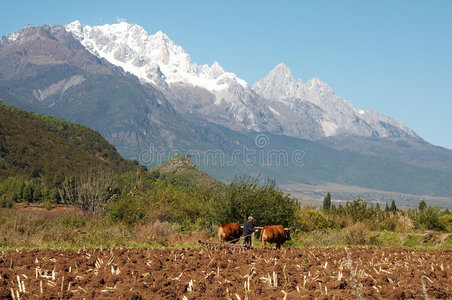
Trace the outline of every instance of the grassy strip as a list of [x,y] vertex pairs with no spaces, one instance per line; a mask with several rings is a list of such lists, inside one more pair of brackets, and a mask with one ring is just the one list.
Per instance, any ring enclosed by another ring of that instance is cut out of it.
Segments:
[[[47,249],[112,248],[189,248],[198,247],[197,240],[216,240],[215,235],[216,231],[215,227],[187,232],[181,231],[181,226],[174,223],[162,222],[156,220],[141,224],[129,226],[113,221],[107,216],[94,218],[80,212],[22,211],[11,209],[0,209],[0,250],[11,250],[19,248],[30,249]],[[286,242],[284,246],[305,247],[333,247],[370,246],[400,248],[433,249],[452,249],[452,235],[448,233],[414,230],[402,231],[370,230],[364,227],[351,226],[340,229],[330,229],[307,232],[294,232],[292,241]],[[257,239],[253,242],[256,248],[260,248],[260,243]]]
[[286,246],[289,245],[297,247],[349,247],[372,246],[384,248],[407,248],[420,249],[439,250],[452,249],[452,234],[433,231],[413,230],[402,232],[368,230],[358,233],[348,228],[340,230],[328,230],[299,233],[292,241],[286,243]]
[[179,232],[179,226],[165,222],[154,221],[148,224],[140,224],[133,226],[128,226],[121,223],[111,221],[109,217],[91,217],[81,212],[20,211],[12,209],[0,209],[0,249],[4,250],[20,248],[33,249],[41,249],[45,248],[60,249],[97,248],[116,248],[120,247],[135,248],[147,247],[158,248],[176,245],[183,247],[194,243],[200,239],[206,239],[209,235],[206,230],[187,233]]

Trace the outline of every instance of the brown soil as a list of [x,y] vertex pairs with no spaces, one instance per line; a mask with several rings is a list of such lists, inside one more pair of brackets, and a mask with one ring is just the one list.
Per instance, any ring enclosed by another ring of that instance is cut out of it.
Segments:
[[251,250],[227,249],[218,250],[206,249],[126,249],[63,251],[55,250],[22,250],[0,253],[0,299],[12,299],[11,292],[23,299],[58,299],[63,298],[84,299],[274,299],[304,299],[415,299],[452,299],[452,250],[436,251],[364,248],[342,249],[329,248],[321,249],[308,249],[288,248],[280,250],[260,249]]

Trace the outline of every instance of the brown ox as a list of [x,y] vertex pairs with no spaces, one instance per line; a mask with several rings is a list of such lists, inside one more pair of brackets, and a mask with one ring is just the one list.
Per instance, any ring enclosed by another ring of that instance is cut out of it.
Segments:
[[280,248],[283,243],[287,240],[291,240],[290,233],[291,228],[284,228],[284,226],[280,225],[274,225],[272,226],[265,226],[263,227],[261,232],[260,239],[262,243],[262,248],[266,248],[266,242],[271,243],[276,243],[276,248]]
[[218,241],[221,242],[226,242],[230,241],[233,243],[237,242],[241,236],[243,231],[239,223],[229,223],[221,225],[220,225],[218,229]]

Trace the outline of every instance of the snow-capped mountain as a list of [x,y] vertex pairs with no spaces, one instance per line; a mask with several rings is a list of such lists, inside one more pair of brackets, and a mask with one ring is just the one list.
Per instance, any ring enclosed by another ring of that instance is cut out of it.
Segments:
[[[348,135],[353,135],[375,137],[418,137],[413,131],[402,123],[381,114],[371,109],[361,110],[356,109],[353,105],[337,96],[329,85],[317,78],[310,79],[304,84],[301,79],[295,79],[290,69],[282,62],[274,68],[268,75],[253,85],[253,89],[260,95],[267,99],[267,104],[271,107],[277,107],[282,111],[293,114],[293,118],[287,118],[286,114],[275,109],[275,113],[285,129],[284,134],[289,135],[315,139],[323,136]],[[310,121],[311,127],[305,125],[306,120]]]
[[[162,89],[178,111],[185,113],[196,113],[212,121],[232,128],[241,130],[245,129],[259,131],[266,130],[265,124],[271,123],[272,116],[267,107],[257,100],[255,95],[246,82],[233,73],[226,72],[217,61],[210,66],[206,65],[197,65],[184,50],[160,31],[150,36],[141,26],[123,22],[116,24],[90,27],[81,25],[79,20],[64,26],[70,32],[93,54],[106,59],[110,62],[137,76],[144,83],[151,83]],[[194,103],[199,96],[200,89],[206,90],[214,97],[204,97],[207,101],[200,103]],[[265,116],[261,118],[261,112],[266,112]]]
[[217,61],[210,65],[197,65],[184,50],[161,31],[150,36],[141,26],[126,23],[98,26],[82,26],[78,20],[64,27],[92,54],[105,59],[138,77],[142,83],[150,83],[160,88],[178,112],[194,115],[236,130],[267,131],[273,133],[315,140],[324,137],[340,135],[353,135],[375,137],[418,137],[412,130],[392,118],[384,116],[373,110],[358,110],[348,102],[339,98],[329,86],[318,78],[314,78],[304,83],[299,79],[294,78],[289,68],[283,64],[279,64],[263,79],[255,83],[253,89],[235,74],[224,70]]
[[110,62],[139,77],[142,81],[160,85],[162,79],[168,84],[179,82],[188,82],[211,91],[219,91],[227,88],[227,81],[234,81],[246,88],[247,83],[232,73],[225,72],[218,62],[214,62],[212,66],[204,65],[199,66],[191,61],[190,56],[170,39],[163,32],[159,31],[153,35],[149,35],[141,26],[123,22],[116,24],[90,27],[81,25],[79,20],[64,26],[69,31],[92,53],[100,57],[106,58]]

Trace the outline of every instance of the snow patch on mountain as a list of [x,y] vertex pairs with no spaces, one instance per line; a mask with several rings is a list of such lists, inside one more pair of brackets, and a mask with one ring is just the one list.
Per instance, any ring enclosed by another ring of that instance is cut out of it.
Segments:
[[326,137],[330,136],[334,136],[335,135],[338,128],[337,124],[328,121],[322,120],[321,122],[322,128],[324,132]]
[[77,75],[61,80],[59,82],[52,84],[44,89],[39,89],[33,90],[33,94],[36,99],[41,102],[45,100],[48,97],[55,94],[60,94],[60,97],[62,97],[66,90],[70,88],[78,85],[85,81],[85,77],[81,75]]
[[268,106],[271,112],[276,115],[279,116],[281,116],[281,113],[280,113],[275,109],[271,106]]

